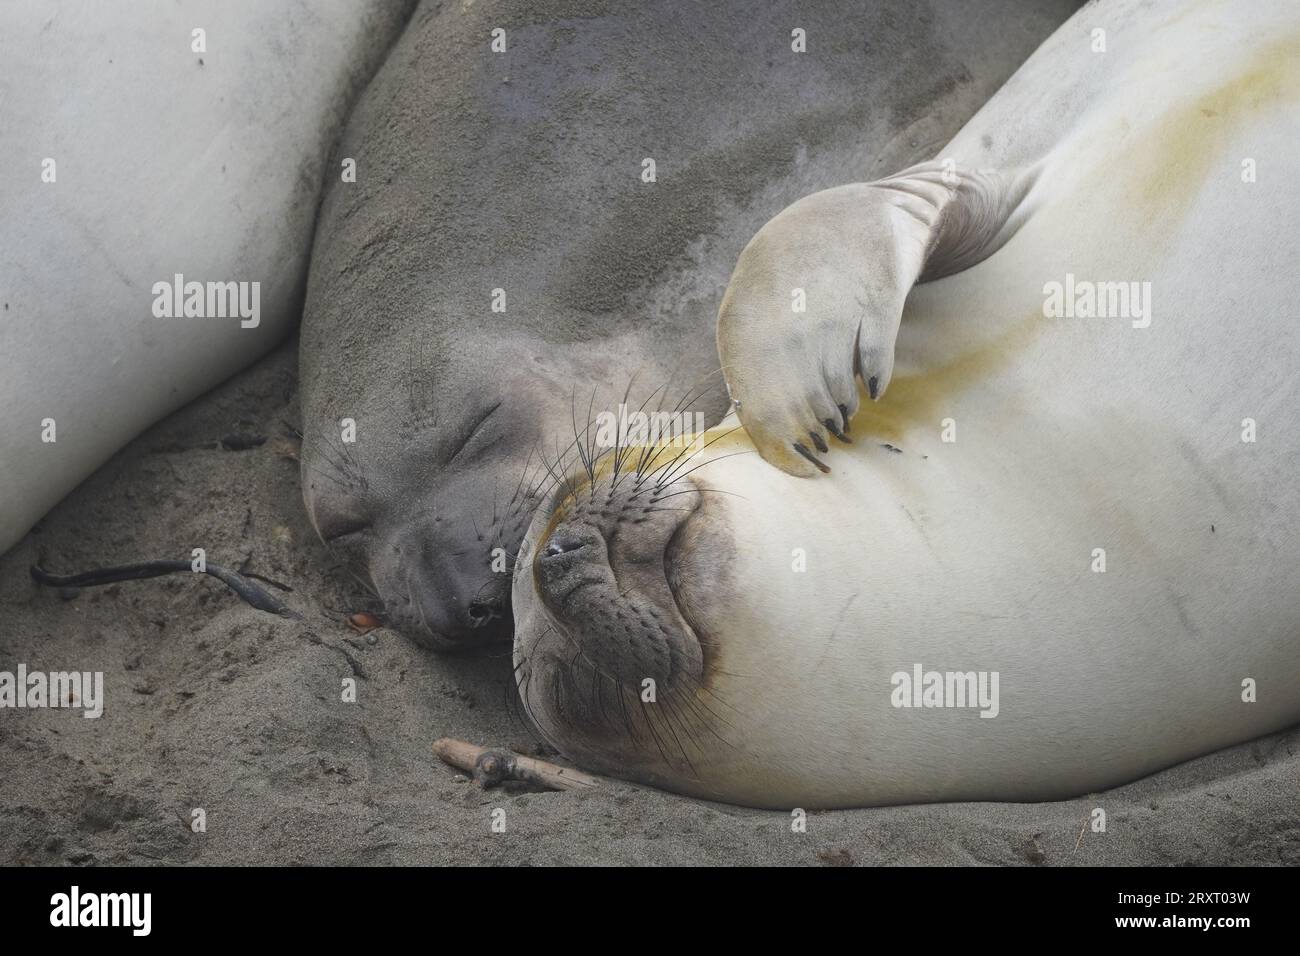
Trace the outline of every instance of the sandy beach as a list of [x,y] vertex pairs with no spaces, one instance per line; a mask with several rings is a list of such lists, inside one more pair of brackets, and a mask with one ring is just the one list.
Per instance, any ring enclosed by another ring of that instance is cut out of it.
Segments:
[[[301,502],[297,455],[296,342],[290,340],[261,362],[145,432],[77,489],[0,561],[0,669],[103,671],[105,710],[98,720],[69,709],[9,710],[0,723],[0,861],[9,864],[656,864],[896,865],[919,864],[1119,865],[1300,864],[1300,728],[1219,752],[1109,792],[1060,803],[911,806],[808,814],[807,833],[792,833],[789,814],[712,804],[618,782],[584,794],[479,788],[433,757],[431,743],[441,735],[547,756],[515,706],[508,646],[478,657],[438,657],[386,628],[361,637],[344,623],[348,613],[381,610],[376,599],[334,562],[309,525]],[[213,579],[185,574],[63,593],[33,584],[27,568],[39,560],[54,573],[188,555],[201,545],[209,561],[262,576],[293,589],[279,595],[305,618],[299,623],[253,610]],[[341,700],[343,679],[356,679],[356,703]],[[1097,807],[1106,812],[1104,833],[1087,825]],[[505,833],[492,833],[493,810],[505,810]],[[207,832],[193,832],[194,809],[203,809]]]

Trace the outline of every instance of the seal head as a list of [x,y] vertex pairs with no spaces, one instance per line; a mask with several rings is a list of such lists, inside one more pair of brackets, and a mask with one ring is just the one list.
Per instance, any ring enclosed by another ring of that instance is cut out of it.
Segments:
[[707,685],[714,658],[707,633],[709,583],[718,579],[716,563],[726,551],[700,486],[689,477],[655,479],[640,475],[598,475],[593,479],[565,482],[549,504],[549,519],[539,515],[521,549],[514,590],[516,613],[516,677],[526,711],[547,738],[585,766],[625,773],[632,764],[644,779],[668,779],[688,757],[671,742],[678,733],[694,734],[703,715],[693,702]]

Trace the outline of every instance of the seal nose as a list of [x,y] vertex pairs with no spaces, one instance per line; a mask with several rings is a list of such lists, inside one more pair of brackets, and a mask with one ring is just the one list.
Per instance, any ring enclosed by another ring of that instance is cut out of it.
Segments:
[[[685,482],[671,488],[639,485],[629,480],[620,485],[611,481],[556,500],[561,514],[539,537],[531,562],[533,592],[550,618],[582,652],[583,660],[603,678],[627,688],[640,688],[647,677],[663,689],[700,674],[702,651],[691,627],[680,612],[669,576],[672,544],[678,532],[698,506],[698,495],[683,494],[692,488]],[[682,493],[664,506],[661,495]]]
[[[630,587],[661,596],[669,545],[676,531],[699,504],[683,495],[675,498],[671,507],[659,505],[661,489],[650,489],[628,481],[620,486],[614,483],[586,487],[556,502],[563,507],[563,516],[543,534],[532,559],[534,580],[551,608],[562,615],[580,613],[574,598],[581,594],[583,604],[596,600],[597,582],[608,585],[614,595]],[[675,491],[689,490],[682,484]]]
[[511,578],[509,565],[502,566],[485,545],[477,550],[457,547],[460,539],[453,528],[451,534],[431,521],[413,521],[406,519],[384,535],[370,553],[369,574],[385,604],[389,623],[424,646],[434,650],[470,650],[510,638],[513,628],[509,591]]
[[501,601],[490,601],[474,600],[469,603],[467,613],[472,627],[480,627],[487,624],[500,615],[501,609]]
[[568,524],[555,529],[550,537],[536,554],[533,564],[535,577],[547,593],[560,604],[575,590],[597,578],[612,576],[606,543],[599,529],[586,524]]
[[578,550],[586,546],[587,542],[571,534],[555,534],[539,556],[543,560],[559,557],[564,554]]

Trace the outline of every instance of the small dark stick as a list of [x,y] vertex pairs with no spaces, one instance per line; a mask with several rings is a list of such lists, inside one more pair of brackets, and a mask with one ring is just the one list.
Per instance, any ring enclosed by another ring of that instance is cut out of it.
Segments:
[[[52,587],[87,587],[100,586],[122,581],[146,579],[174,573],[195,573],[190,562],[182,560],[160,560],[128,565],[102,568],[72,575],[54,575],[38,565],[33,565],[30,570],[31,577],[39,584]],[[205,572],[223,582],[243,600],[256,609],[294,620],[301,620],[302,616],[269,593],[240,574],[210,563],[205,565]]]
[[555,790],[582,790],[598,787],[601,782],[599,778],[566,767],[504,751],[492,750],[451,738],[440,738],[433,743],[434,754],[446,763],[473,775],[473,780],[485,789],[511,779]]

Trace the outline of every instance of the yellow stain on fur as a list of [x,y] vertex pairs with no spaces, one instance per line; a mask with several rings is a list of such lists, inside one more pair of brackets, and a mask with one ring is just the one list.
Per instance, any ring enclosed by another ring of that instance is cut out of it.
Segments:
[[1012,325],[994,337],[934,366],[906,375],[896,375],[881,400],[873,402],[861,389],[861,407],[851,422],[854,439],[860,436],[877,437],[890,442],[900,441],[909,429],[926,428],[938,435],[943,418],[951,416],[955,410],[955,400],[960,393],[980,383],[1005,366],[1045,329],[1048,321],[1040,314],[1035,314]]
[[[1165,232],[1175,223],[1168,220],[1185,212],[1213,170],[1225,161],[1225,154],[1241,124],[1262,112],[1300,98],[1300,34],[1292,34],[1261,49],[1250,58],[1249,67],[1236,76],[1165,113],[1151,129],[1131,139],[1126,150],[1099,172],[1113,180],[1118,173],[1131,200],[1147,215],[1146,224]],[[1224,172],[1236,173],[1241,157],[1229,156]],[[1122,176],[1124,169],[1132,170],[1132,176]]]
[[[1113,197],[1116,186],[1124,193],[1120,199],[1106,198],[1120,209],[1141,209],[1143,228],[1171,232],[1222,157],[1238,124],[1263,111],[1300,97],[1300,34],[1290,35],[1263,48],[1251,57],[1249,67],[1233,78],[1165,112],[1150,128],[1128,136],[1129,119],[1121,116],[1116,122],[1115,139],[1126,143],[1117,156],[1096,171],[1093,195]],[[955,397],[1007,365],[1045,326],[1044,318],[1036,314],[958,356],[910,374],[895,376],[885,396],[875,403],[860,389],[861,405],[850,426],[855,440],[874,438],[892,443],[901,442],[908,431],[919,428],[940,430],[942,419],[953,413]],[[718,426],[699,436],[710,457],[754,448],[743,429]],[[649,457],[648,471],[676,457],[682,449],[659,447]],[[598,480],[612,467],[612,456],[597,464]],[[559,519],[555,516],[540,540],[544,541]]]
[[[1134,138],[1126,154],[1099,171],[1113,183],[1119,178],[1135,203],[1125,208],[1142,209],[1145,223],[1168,229],[1175,225],[1176,215],[1188,207],[1230,142],[1235,126],[1256,114],[1300,97],[1300,33],[1276,41],[1253,56],[1248,69],[1215,88],[1165,113],[1149,132]],[[944,363],[909,375],[896,376],[880,402],[872,402],[863,393],[861,408],[852,423],[854,437],[871,436],[893,443],[901,441],[909,429],[923,427],[938,430],[942,419],[954,412],[954,398],[1003,366],[1046,326],[1042,315],[1034,315],[986,342]]]
[[[956,397],[1006,366],[1051,323],[1035,312],[990,338],[952,357],[908,374],[896,375],[879,401],[872,401],[859,383],[860,407],[851,422],[851,435],[854,440],[900,441],[909,430],[923,428],[939,434],[942,420],[954,411]],[[619,471],[628,471],[643,459],[646,473],[658,469],[687,471],[696,462],[755,450],[745,430],[730,420],[703,432],[682,437],[677,443],[648,450],[642,445],[630,449]],[[598,482],[610,475],[615,457],[608,454],[594,468]]]

